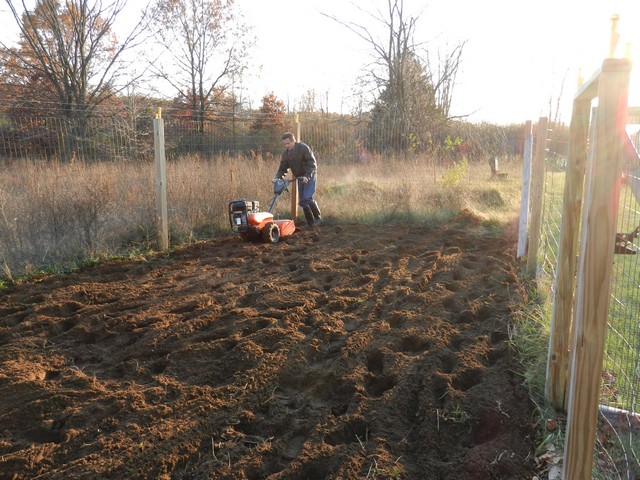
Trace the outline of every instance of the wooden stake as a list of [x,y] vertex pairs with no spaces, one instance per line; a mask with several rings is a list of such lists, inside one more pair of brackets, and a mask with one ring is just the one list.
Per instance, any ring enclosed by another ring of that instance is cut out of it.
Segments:
[[524,134],[523,174],[522,181],[521,204],[519,223],[519,229],[516,259],[525,255],[527,246],[527,229],[529,221],[529,206],[530,194],[531,172],[532,146],[533,142],[532,129],[532,121],[527,121],[525,125]]
[[[294,221],[297,219],[298,213],[298,193],[297,182],[296,177],[292,173],[293,181],[291,185],[291,214]],[[296,133],[296,141],[301,142],[300,134],[301,136],[301,127],[298,114],[295,115]]]
[[540,233],[544,187],[546,143],[547,139],[548,121],[547,117],[540,117],[537,126],[535,155],[533,159],[532,174],[531,209],[529,237],[529,241],[527,263],[527,272],[531,277],[535,277],[538,260],[537,258],[540,240]]
[[558,258],[554,290],[547,365],[545,392],[547,400],[557,409],[565,410],[570,334],[572,319],[580,219],[582,204],[589,124],[590,105],[591,99],[574,99],[569,136],[569,142],[560,231]]

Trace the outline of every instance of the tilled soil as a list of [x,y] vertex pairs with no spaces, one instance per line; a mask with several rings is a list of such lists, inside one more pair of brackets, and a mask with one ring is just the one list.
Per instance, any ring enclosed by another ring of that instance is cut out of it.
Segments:
[[332,479],[533,479],[531,405],[520,385],[508,343],[508,325],[523,294],[515,271],[513,235],[490,235],[474,217],[464,214],[440,227],[332,225],[304,231],[275,245],[245,243],[233,236],[199,243],[149,261],[109,261],[73,274],[52,276],[4,291],[0,303],[0,478],[5,479]]

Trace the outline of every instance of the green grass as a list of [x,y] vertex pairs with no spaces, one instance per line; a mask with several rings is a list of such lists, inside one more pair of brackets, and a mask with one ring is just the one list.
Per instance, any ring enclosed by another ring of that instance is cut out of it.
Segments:
[[515,357],[521,367],[517,372],[521,377],[523,386],[527,389],[529,397],[535,406],[531,420],[532,424],[536,425],[536,455],[540,455],[550,451],[561,451],[564,441],[564,416],[555,410],[545,399],[545,389],[546,369],[550,326],[551,306],[548,295],[549,285],[543,281],[534,284],[523,280],[528,286],[527,303],[520,306],[510,329],[510,341],[515,353]]

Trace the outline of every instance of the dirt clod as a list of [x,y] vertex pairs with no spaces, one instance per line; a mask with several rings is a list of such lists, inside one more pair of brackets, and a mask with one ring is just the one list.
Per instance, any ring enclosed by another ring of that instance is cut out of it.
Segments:
[[327,225],[303,232],[277,244],[251,244],[232,236],[199,243],[148,262],[110,261],[73,274],[53,276],[13,287],[0,298],[0,479],[156,478],[161,479],[350,479],[373,478],[436,479],[533,478],[529,400],[520,389],[507,343],[507,327],[514,303],[522,298],[512,259],[514,239],[480,235],[481,224],[465,215],[437,228],[402,226]]

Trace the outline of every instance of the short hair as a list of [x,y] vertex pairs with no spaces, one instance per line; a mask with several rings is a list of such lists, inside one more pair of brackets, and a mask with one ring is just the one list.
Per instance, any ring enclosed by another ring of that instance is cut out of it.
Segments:
[[294,134],[290,132],[287,132],[283,134],[281,139],[284,140],[290,140],[294,142],[296,141]]

